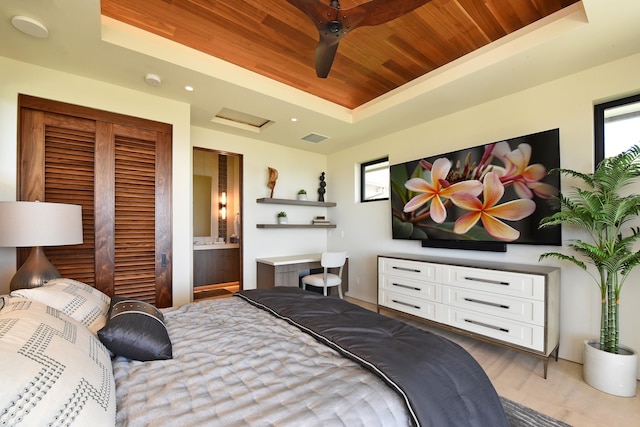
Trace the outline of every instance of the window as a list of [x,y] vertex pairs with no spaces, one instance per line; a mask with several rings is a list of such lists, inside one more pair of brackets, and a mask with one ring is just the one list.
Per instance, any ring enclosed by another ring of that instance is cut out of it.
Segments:
[[389,169],[389,164],[388,157],[378,159],[367,162],[361,164],[361,201],[366,202],[380,200],[385,200],[389,199],[389,184],[390,180]]
[[640,143],[640,95],[633,96],[595,105],[594,110],[595,140],[595,166],[604,158],[616,155],[624,151],[632,146]]

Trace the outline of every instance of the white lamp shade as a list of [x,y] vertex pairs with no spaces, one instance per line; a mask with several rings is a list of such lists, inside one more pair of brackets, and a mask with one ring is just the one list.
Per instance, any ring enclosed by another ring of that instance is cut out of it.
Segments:
[[0,246],[10,247],[54,246],[79,244],[83,243],[82,216],[81,205],[76,205],[42,202],[6,201],[0,203]]

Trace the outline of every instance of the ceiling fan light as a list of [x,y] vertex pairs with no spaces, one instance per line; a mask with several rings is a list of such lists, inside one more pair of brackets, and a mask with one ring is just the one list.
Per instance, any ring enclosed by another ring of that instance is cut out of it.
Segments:
[[340,21],[334,20],[335,21],[330,21],[327,25],[327,29],[328,29],[330,33],[339,33],[342,29],[342,24]]

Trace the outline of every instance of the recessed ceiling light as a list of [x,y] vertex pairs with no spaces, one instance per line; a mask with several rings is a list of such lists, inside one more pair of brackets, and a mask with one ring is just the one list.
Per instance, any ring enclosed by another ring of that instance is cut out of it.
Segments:
[[46,38],[49,36],[49,32],[47,28],[40,22],[32,18],[27,17],[23,16],[14,16],[11,20],[12,25],[17,29],[22,32],[33,37],[42,38]]
[[190,92],[194,91],[194,88],[192,86],[188,86],[188,85],[184,87],[185,90]]
[[297,122],[299,120],[295,117],[293,117],[289,119],[291,120],[289,121],[293,122]]

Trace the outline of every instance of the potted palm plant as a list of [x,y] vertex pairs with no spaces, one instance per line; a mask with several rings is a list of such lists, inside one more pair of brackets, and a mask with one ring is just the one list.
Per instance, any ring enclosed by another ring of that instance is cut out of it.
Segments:
[[635,146],[620,154],[601,161],[593,174],[586,174],[567,169],[559,169],[555,171],[582,181],[583,185],[559,196],[560,211],[541,220],[540,226],[544,227],[565,224],[578,227],[588,234],[589,240],[574,239],[568,245],[575,255],[556,252],[548,252],[541,255],[540,259],[552,257],[575,264],[590,274],[599,288],[601,299],[601,324],[599,340],[587,340],[584,344],[584,356],[583,377],[588,384],[602,391],[619,396],[635,396],[638,356],[634,350],[619,344],[619,311],[622,287],[632,270],[640,264],[640,251],[633,249],[634,243],[640,239],[640,228],[631,226],[629,222],[640,215],[640,194],[627,194],[623,191],[640,176],[640,147]]

